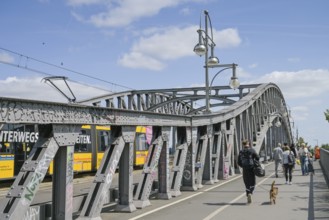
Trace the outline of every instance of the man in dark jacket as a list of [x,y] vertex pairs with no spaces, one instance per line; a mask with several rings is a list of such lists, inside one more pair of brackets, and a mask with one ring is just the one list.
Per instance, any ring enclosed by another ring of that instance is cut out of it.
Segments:
[[259,161],[259,156],[255,150],[251,146],[250,148],[249,141],[245,139],[242,143],[243,145],[242,149],[240,151],[238,158],[238,165],[243,168],[243,178],[246,189],[247,201],[249,203],[253,202],[252,201],[251,197],[255,188],[256,181],[256,177],[254,171],[254,165],[253,161],[255,160]]

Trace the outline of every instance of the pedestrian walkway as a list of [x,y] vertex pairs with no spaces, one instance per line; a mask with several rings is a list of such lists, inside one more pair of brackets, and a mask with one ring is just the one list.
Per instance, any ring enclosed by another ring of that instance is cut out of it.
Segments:
[[[145,220],[152,219],[165,220],[169,219],[192,220],[208,220],[212,219],[217,220],[240,220],[244,219],[261,220],[298,220],[329,219],[329,190],[318,161],[314,161],[315,175],[302,176],[300,168],[297,164],[293,176],[292,185],[286,185],[282,171],[277,179],[275,178],[274,171],[274,163],[267,164],[266,169],[267,175],[262,178],[257,178],[257,186],[253,196],[251,204],[247,204],[247,200],[245,194],[243,181],[240,175],[236,175],[227,180],[223,180],[213,185],[207,185],[195,192],[183,192],[181,196],[167,200],[163,200],[151,199],[151,206],[136,211],[132,213],[117,213],[113,211],[113,207],[108,207],[104,208],[101,215],[102,219],[121,220],[134,220],[141,219]],[[279,193],[275,205],[270,205],[269,194],[270,187],[273,181],[279,189]]]

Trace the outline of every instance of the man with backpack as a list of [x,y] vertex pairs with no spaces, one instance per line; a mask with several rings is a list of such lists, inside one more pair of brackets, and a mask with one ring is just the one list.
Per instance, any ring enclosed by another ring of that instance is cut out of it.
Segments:
[[248,203],[251,203],[252,201],[251,197],[255,188],[256,182],[256,177],[254,171],[254,160],[260,161],[259,160],[259,156],[255,150],[251,146],[250,148],[249,141],[247,140],[243,140],[242,143],[243,146],[239,153],[238,158],[238,164],[243,170],[243,178],[246,190],[247,200]]

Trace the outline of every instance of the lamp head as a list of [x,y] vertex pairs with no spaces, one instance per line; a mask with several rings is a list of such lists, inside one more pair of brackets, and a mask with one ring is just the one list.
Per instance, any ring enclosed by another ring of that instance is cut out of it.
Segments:
[[237,77],[232,76],[229,84],[230,88],[235,89],[236,89],[240,86],[240,82],[239,82]]
[[205,45],[201,43],[202,44],[198,43],[194,48],[194,52],[198,55],[201,56],[205,55],[207,50]]
[[219,64],[219,59],[215,56],[214,55],[214,49],[215,45],[213,42],[211,45],[211,55],[208,59],[207,65],[208,65],[210,66]]
[[197,55],[202,56],[206,54],[207,50],[206,46],[203,41],[202,34],[202,30],[201,28],[197,30],[198,34],[198,44],[194,47],[194,51]]
[[208,60],[208,63],[206,63],[210,66],[219,64],[219,59],[218,58],[214,56],[210,56]]

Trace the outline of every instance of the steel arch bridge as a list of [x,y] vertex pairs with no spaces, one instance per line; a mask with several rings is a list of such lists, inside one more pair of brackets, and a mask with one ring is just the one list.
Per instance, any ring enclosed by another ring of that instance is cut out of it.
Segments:
[[[27,219],[31,209],[30,205],[48,169],[50,162],[54,159],[52,219],[72,219],[73,213],[79,211],[79,219],[99,219],[103,205],[110,200],[109,190],[116,167],[120,166],[119,179],[119,197],[117,205],[117,211],[130,212],[150,205],[149,198],[156,176],[159,182],[157,198],[168,199],[181,194],[181,190],[198,190],[205,184],[211,184],[241,172],[236,162],[242,139],[248,139],[264,161],[270,159],[272,150],[279,142],[293,142],[287,106],[282,93],[277,85],[271,83],[267,84],[242,85],[235,93],[225,87],[211,87],[211,108],[222,107],[218,111],[204,114],[204,106],[195,106],[195,102],[204,98],[203,87],[155,90],[129,91],[68,104],[5,98],[0,98],[0,124],[18,123],[23,124],[38,124],[39,138],[4,200],[0,202],[0,219]],[[106,150],[88,195],[83,202],[74,200],[72,195],[73,181],[73,147],[79,133],[79,128],[84,124],[111,126],[111,146]],[[142,177],[134,194],[132,176],[133,164],[132,157],[135,126],[152,126],[153,134],[147,161],[144,165]],[[169,166],[169,143],[173,139],[175,149],[173,167]],[[81,207],[78,211],[75,207]]]

